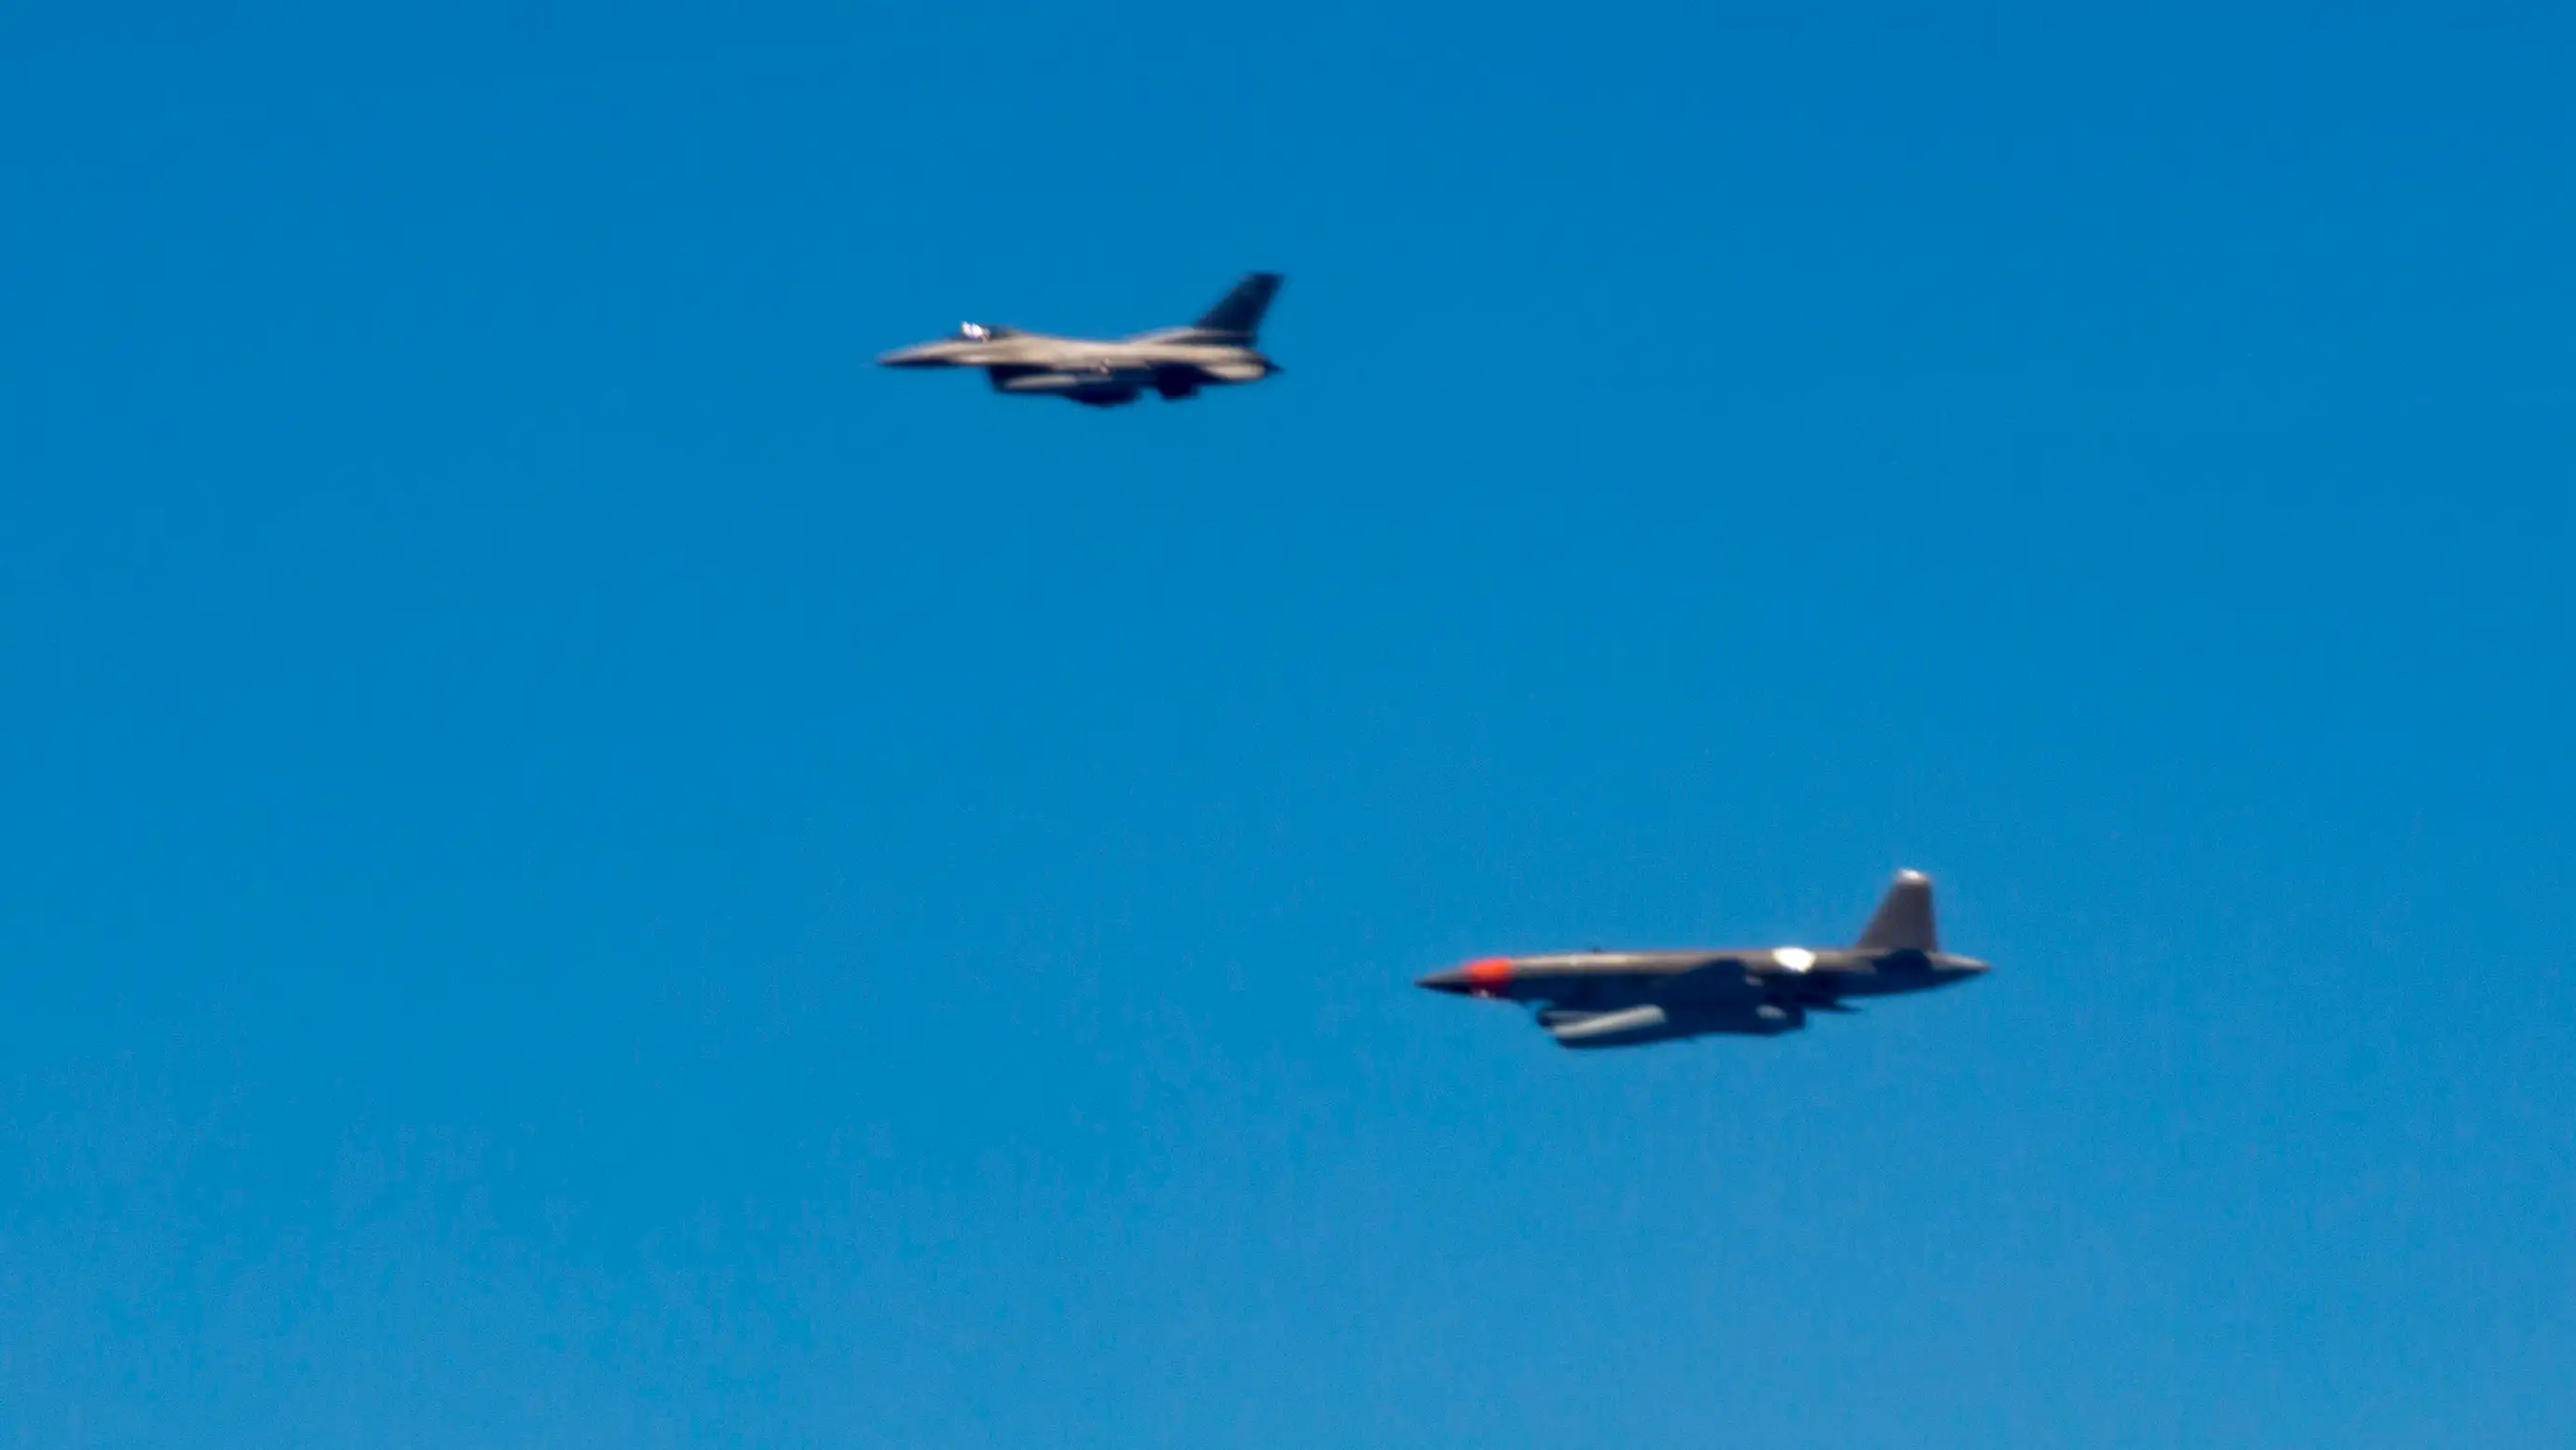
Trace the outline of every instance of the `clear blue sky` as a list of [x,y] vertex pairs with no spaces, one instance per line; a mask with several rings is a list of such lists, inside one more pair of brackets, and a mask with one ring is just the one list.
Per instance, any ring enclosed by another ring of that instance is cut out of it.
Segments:
[[[1156,4],[723,7],[12,7],[0,20],[0,1215],[0,1445],[39,1447],[1565,1447],[2562,1446],[2576,1440],[2576,770],[2576,411],[2576,24],[2561,7],[2239,7],[2085,21],[2002,9],[1314,4],[1262,11]],[[1504,1009],[1414,991],[1415,974],[1481,952],[1847,937],[1899,865],[1936,873],[1948,937],[1996,975],[1787,1038],[1574,1058]],[[1080,332],[1183,320],[1249,267],[1290,274],[1265,340],[1289,371],[1264,385],[1103,414],[868,362],[967,317]]]

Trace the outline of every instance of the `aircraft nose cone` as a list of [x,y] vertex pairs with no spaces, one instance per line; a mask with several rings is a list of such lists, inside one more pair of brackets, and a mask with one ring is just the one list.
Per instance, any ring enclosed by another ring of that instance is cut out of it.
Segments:
[[1492,957],[1475,960],[1458,967],[1429,973],[1417,980],[1417,985],[1427,989],[1458,995],[1483,996],[1499,995],[1513,973],[1510,958]]
[[879,365],[897,368],[939,366],[944,360],[936,343],[895,349],[879,355],[876,360]]

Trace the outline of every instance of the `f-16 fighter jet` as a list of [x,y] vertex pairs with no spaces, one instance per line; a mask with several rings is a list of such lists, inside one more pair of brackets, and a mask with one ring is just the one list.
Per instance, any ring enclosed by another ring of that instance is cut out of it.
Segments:
[[1423,977],[1418,985],[1446,993],[1507,1000],[1532,1006],[1537,1023],[1568,1049],[1630,1046],[1711,1034],[1772,1036],[1801,1029],[1812,1011],[1850,1012],[1846,999],[1922,991],[1976,978],[1989,969],[1984,961],[1943,953],[1938,946],[1930,879],[1917,871],[1899,872],[1856,943],[1846,949],[1796,947],[1565,953],[1481,959]]
[[1107,407],[1133,402],[1148,388],[1170,401],[1188,398],[1205,386],[1256,381],[1282,370],[1255,347],[1259,325],[1283,278],[1278,274],[1258,272],[1249,274],[1191,326],[1162,329],[1115,340],[1069,338],[969,322],[948,338],[891,351],[877,359],[883,366],[903,368],[982,367],[995,389],[1003,393],[1056,395],[1090,406]]

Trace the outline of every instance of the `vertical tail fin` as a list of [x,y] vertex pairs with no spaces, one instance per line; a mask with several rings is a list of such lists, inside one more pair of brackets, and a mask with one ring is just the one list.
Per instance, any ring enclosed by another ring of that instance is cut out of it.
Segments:
[[1283,280],[1279,273],[1255,272],[1247,275],[1228,293],[1193,324],[1198,330],[1239,335],[1248,343],[1255,338],[1264,315]]
[[1939,951],[1930,878],[1918,871],[1900,870],[1856,942],[1855,950],[1870,952],[1916,951],[1930,953]]

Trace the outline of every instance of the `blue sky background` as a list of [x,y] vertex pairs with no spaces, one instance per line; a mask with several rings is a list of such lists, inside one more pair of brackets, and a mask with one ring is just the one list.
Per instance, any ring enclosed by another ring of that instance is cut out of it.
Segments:
[[[2204,7],[2082,19],[2010,9],[1316,4],[1262,11],[1126,6],[9,8],[0,31],[0,557],[0,1445],[48,1446],[2561,1446],[2576,1438],[2576,1045],[2570,990],[2576,415],[2576,22],[2551,7]],[[1584,945],[1846,939],[1896,866],[1936,873],[1949,942],[1999,963],[1991,980],[1781,1039],[1571,1057],[1505,1010],[1415,992],[1412,976],[1476,953]],[[1186,319],[1249,266],[1290,274],[1265,340],[1290,371],[1264,386],[1102,414],[867,362],[965,318],[1109,332]]]

